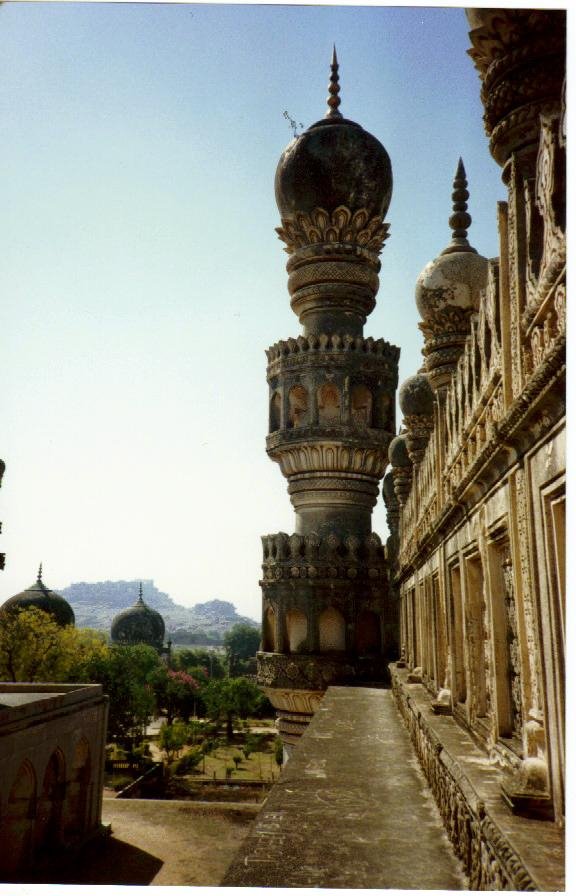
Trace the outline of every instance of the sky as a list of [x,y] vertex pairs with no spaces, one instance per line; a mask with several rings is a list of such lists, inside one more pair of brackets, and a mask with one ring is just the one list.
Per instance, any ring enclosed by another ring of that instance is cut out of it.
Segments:
[[[41,561],[46,585],[57,590],[77,581],[149,579],[185,606],[216,598],[232,601],[242,614],[260,619],[261,534],[294,531],[294,515],[279,467],[265,456],[268,410],[265,348],[301,331],[286,290],[286,255],[274,229],[280,222],[273,191],[275,165],[293,134],[284,112],[306,127],[324,116],[333,42],[340,60],[341,111],[380,139],[391,157],[394,181],[377,303],[364,332],[400,346],[399,383],[420,368],[422,342],[413,292],[418,273],[449,243],[452,182],[459,156],[464,160],[469,182],[470,243],[488,258],[498,254],[496,203],[507,197],[483,129],[479,78],[467,53],[469,42],[465,12],[458,8],[347,6],[41,3],[0,4],[0,183],[1,409],[3,421],[0,455],[7,465],[0,500],[6,570],[0,576],[0,602],[33,583]],[[381,499],[373,514],[374,530],[386,538],[385,508]]]

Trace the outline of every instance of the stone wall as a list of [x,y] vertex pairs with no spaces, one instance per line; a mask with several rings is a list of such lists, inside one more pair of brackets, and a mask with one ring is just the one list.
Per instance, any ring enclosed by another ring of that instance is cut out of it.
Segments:
[[101,819],[107,704],[100,685],[8,684],[0,685],[0,763],[2,770],[0,778],[0,874],[3,880],[28,880],[35,867],[54,860],[65,850],[78,847],[88,839],[101,833]]

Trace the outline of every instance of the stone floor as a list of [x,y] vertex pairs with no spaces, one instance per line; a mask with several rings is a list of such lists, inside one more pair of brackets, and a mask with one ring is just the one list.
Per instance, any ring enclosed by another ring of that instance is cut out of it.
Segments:
[[273,787],[264,806],[224,878],[224,886],[466,890],[467,883],[445,833],[438,811],[427,787],[390,691],[365,688],[331,688],[285,769],[280,782]]
[[112,824],[112,836],[104,840],[88,845],[75,860],[64,868],[42,877],[42,883],[89,885],[217,886],[248,830],[249,825],[258,810],[258,805],[193,803],[185,801],[103,799],[103,822]]

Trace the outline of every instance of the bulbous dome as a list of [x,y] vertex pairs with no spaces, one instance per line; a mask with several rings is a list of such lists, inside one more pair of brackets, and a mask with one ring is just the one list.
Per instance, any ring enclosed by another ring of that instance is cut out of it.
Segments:
[[117,614],[113,620],[111,628],[111,639],[113,643],[129,645],[144,643],[159,650],[163,645],[165,630],[165,623],[159,612],[150,607],[143,601],[141,588],[139,598],[133,606]]
[[451,242],[436,259],[428,263],[417,279],[416,288],[416,303],[423,320],[427,322],[432,321],[444,312],[449,312],[469,314],[478,310],[481,291],[486,287],[488,275],[488,260],[479,254],[470,245],[467,238],[467,232],[472,220],[467,211],[467,201],[469,197],[465,169],[460,158],[454,180],[452,197],[453,203],[453,213],[449,220],[453,233]]
[[419,312],[424,321],[432,320],[440,312],[446,309],[454,309],[466,312],[476,312],[479,307],[481,291],[486,287],[488,274],[488,260],[474,252],[454,252],[449,254],[441,254],[437,259],[428,263],[417,279],[416,288],[416,303]]
[[394,489],[394,478],[392,470],[388,470],[383,479],[382,492],[384,501],[387,506],[391,503],[397,503],[397,501]]
[[402,433],[394,438],[390,443],[388,456],[392,467],[409,467],[413,465],[408,453],[406,433]]
[[392,190],[392,172],[390,158],[381,143],[358,124],[343,117],[338,110],[339,103],[338,64],[334,53],[330,90],[331,95],[328,100],[329,109],[325,118],[316,122],[289,144],[280,158],[275,175],[275,190],[276,200],[282,219],[291,219],[298,213],[309,214],[314,208],[321,208],[330,213],[342,205],[353,211],[365,208],[370,218],[385,215],[389,207]]
[[0,608],[0,614],[11,610],[37,608],[51,615],[55,622],[62,627],[75,624],[75,617],[71,606],[63,597],[45,586],[42,580],[42,566],[40,566],[37,581],[27,589],[8,599]]
[[428,377],[423,373],[418,373],[404,381],[399,390],[399,403],[401,411],[405,417],[414,415],[432,417],[434,410],[434,393],[430,385]]

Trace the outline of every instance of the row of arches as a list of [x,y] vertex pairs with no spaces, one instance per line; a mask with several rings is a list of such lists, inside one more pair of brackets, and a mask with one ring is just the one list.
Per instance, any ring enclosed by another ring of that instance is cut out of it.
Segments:
[[391,400],[387,393],[381,394],[376,400],[371,389],[363,383],[352,385],[349,392],[343,392],[335,383],[324,383],[316,389],[309,389],[299,382],[290,387],[285,395],[279,388],[273,392],[270,399],[270,433],[282,429],[294,429],[307,425],[319,424],[328,425],[347,423],[361,427],[383,428],[387,425]]
[[281,615],[271,607],[267,608],[264,614],[262,643],[264,652],[289,653],[305,653],[318,651],[322,653],[353,651],[359,655],[380,654],[382,648],[380,616],[375,612],[367,609],[360,612],[351,630],[351,636],[347,637],[347,624],[343,614],[335,607],[331,606],[323,610],[311,624],[306,613],[302,609],[292,608]]
[[0,808],[0,840],[2,847],[0,858],[0,871],[8,878],[38,862],[42,857],[82,837],[88,825],[91,775],[92,767],[90,748],[86,738],[82,738],[77,744],[68,770],[62,749],[56,748],[51,754],[44,770],[39,775],[28,757],[22,761],[9,788],[6,801]]

